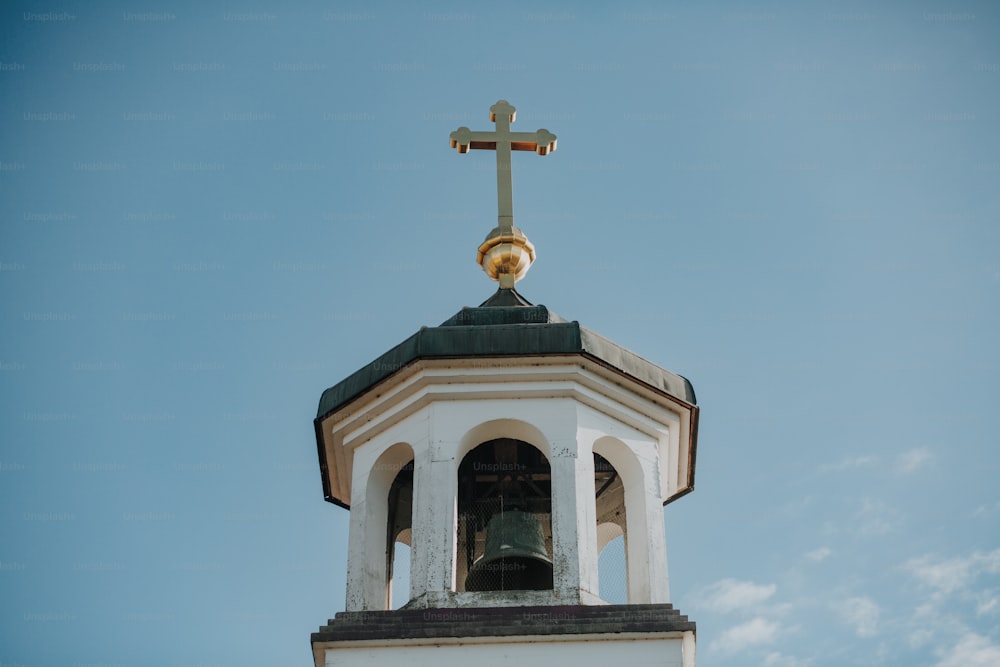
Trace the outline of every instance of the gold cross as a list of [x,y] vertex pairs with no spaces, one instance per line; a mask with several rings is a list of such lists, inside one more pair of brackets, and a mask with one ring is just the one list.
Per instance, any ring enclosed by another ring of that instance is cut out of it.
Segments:
[[490,121],[496,123],[496,130],[492,132],[480,131],[473,132],[467,127],[460,127],[450,135],[451,147],[456,148],[461,155],[473,149],[496,150],[497,171],[498,225],[501,233],[507,234],[513,231],[511,160],[511,150],[532,151],[543,156],[556,149],[556,136],[544,129],[533,132],[510,132],[510,124],[515,121],[516,109],[505,100],[500,100],[490,108]]

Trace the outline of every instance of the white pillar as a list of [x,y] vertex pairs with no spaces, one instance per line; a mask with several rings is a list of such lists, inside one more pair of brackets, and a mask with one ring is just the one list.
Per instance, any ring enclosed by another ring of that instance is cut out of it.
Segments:
[[363,499],[355,497],[363,494],[358,492],[359,487],[355,483],[352,487],[352,499],[348,540],[348,547],[346,593],[345,611],[361,611],[366,609],[364,589],[364,577],[363,564],[365,560],[365,503]]
[[413,525],[412,538],[411,599],[427,592],[442,592],[452,590],[454,577],[454,562],[456,531],[457,470],[454,456],[459,443],[431,440],[426,448],[422,448],[415,463]]
[[[642,470],[642,486],[635,490],[641,494],[641,501],[636,504],[636,509],[644,514],[644,530],[639,547],[640,554],[629,550],[630,565],[635,562],[633,556],[648,564],[643,587],[648,587],[648,598],[637,602],[666,603],[670,601],[662,500],[660,481],[660,463],[654,442],[647,446],[640,446],[637,456]],[[630,575],[630,603],[633,586]],[[632,508],[626,509],[631,515]],[[628,536],[632,536],[631,529]]]
[[378,610],[387,609],[386,536],[388,489],[384,495],[372,486],[379,486],[377,476],[371,474],[374,462],[364,449],[360,449],[355,452],[353,464],[351,508],[351,523],[349,536],[348,559],[347,598],[345,607],[347,611]]
[[578,583],[579,589],[599,598],[599,566],[597,546],[596,503],[594,480],[594,462],[592,452],[589,445],[580,447],[576,461],[576,494],[575,504],[580,572]]
[[570,414],[571,419],[559,429],[565,428],[565,435],[550,441],[550,463],[552,479],[552,520],[554,573],[553,586],[556,599],[574,604],[581,603],[581,591],[598,595],[598,571],[596,553],[596,511],[594,495],[593,455],[585,442],[582,447],[577,432],[575,414]]
[[575,505],[577,496],[576,445],[575,440],[551,441],[550,469],[552,482],[551,515],[553,558],[553,588],[556,599],[564,601],[576,597],[581,570],[578,528]]

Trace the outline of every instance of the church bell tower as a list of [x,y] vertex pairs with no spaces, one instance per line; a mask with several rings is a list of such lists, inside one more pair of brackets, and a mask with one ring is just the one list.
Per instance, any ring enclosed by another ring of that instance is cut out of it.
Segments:
[[[559,664],[695,667],[695,625],[671,606],[662,507],[693,490],[698,412],[693,388],[685,378],[659,367],[580,325],[526,300],[514,287],[535,259],[535,248],[512,220],[511,151],[553,152],[557,138],[547,131],[511,132],[515,108],[502,99],[489,110],[496,131],[455,130],[450,144],[460,152],[496,150],[499,222],[478,248],[478,263],[500,288],[480,306],[464,308],[437,327],[425,327],[322,394],[315,426],[325,500],[350,510],[346,607],[311,637],[316,667],[337,665],[536,666]],[[612,604],[601,598],[598,559],[605,546],[617,537],[624,537],[625,603]],[[392,609],[396,543],[409,545],[409,602]]]

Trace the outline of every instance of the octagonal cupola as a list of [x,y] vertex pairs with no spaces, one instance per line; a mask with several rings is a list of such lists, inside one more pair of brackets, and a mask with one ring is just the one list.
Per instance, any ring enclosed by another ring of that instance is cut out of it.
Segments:
[[[629,604],[669,601],[662,506],[693,489],[698,410],[692,386],[685,379],[659,367],[583,327],[526,302],[514,289],[504,288],[477,308],[465,308],[438,327],[423,329],[322,394],[316,428],[326,499],[351,510],[347,610],[388,609],[396,540],[411,546],[410,605],[421,606],[512,605],[529,603],[600,604],[597,561],[601,548],[616,536],[625,534]],[[496,577],[468,577],[478,560],[502,555],[488,552],[489,526],[502,531],[507,513],[514,513],[542,535],[536,561],[551,560],[551,587],[520,588],[517,566],[497,557]]]

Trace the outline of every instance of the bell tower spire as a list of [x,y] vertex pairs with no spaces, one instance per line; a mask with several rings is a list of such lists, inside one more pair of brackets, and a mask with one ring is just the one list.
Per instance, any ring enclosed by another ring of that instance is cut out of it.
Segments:
[[[546,131],[511,133],[514,108],[503,100],[490,109],[497,132],[454,131],[450,142],[460,153],[473,149],[498,150],[498,225],[480,248],[481,265],[500,285],[500,291],[480,306],[464,308],[438,326],[424,328],[322,393],[314,424],[325,499],[350,511],[346,607],[311,637],[316,666],[420,663],[456,667],[474,663],[523,667],[566,662],[695,665],[695,625],[671,605],[662,508],[693,490],[699,408],[690,382],[544,307],[525,302],[512,288],[533,259],[533,247],[512,222],[510,150],[533,150],[543,155],[555,148],[555,136]],[[619,605],[602,597],[599,555],[617,537],[624,541],[624,561],[614,575],[623,583]],[[402,608],[392,609],[394,573],[409,565],[409,587]],[[397,542],[409,545],[409,563],[394,562]]]

